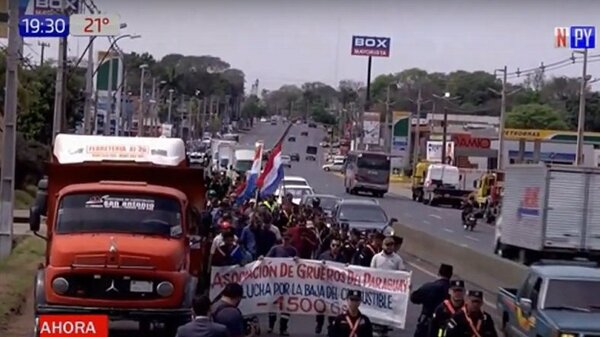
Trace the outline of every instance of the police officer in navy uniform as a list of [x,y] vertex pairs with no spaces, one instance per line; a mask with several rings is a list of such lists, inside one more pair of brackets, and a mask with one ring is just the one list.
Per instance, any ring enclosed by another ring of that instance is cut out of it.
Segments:
[[460,310],[449,320],[447,324],[445,337],[498,337],[493,320],[490,314],[482,310],[483,302],[483,292],[475,290],[470,290],[467,294],[467,300],[465,306]]
[[465,287],[463,280],[452,280],[450,283],[450,298],[443,301],[443,303],[438,306],[434,312],[430,325],[430,337],[444,337],[446,326],[448,322],[457,312],[461,310],[464,305]]
[[373,337],[373,327],[370,319],[359,311],[359,307],[362,299],[362,293],[357,290],[348,290],[348,304],[347,302],[348,309],[345,313],[338,315],[334,320],[328,331],[328,337]]
[[441,264],[438,273],[440,278],[435,281],[426,283],[416,290],[410,295],[410,300],[413,304],[422,305],[422,309],[415,329],[414,337],[429,337],[431,319],[435,310],[445,299],[449,298],[450,279],[453,273],[453,268],[451,265]]

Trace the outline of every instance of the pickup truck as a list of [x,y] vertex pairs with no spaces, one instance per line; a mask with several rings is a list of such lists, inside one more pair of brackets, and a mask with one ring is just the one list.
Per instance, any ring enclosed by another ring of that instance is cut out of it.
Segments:
[[502,318],[502,329],[506,337],[592,337],[600,335],[600,271],[595,264],[566,261],[559,261],[550,263],[542,262],[531,266],[527,276],[519,288],[500,288],[497,300],[497,306]]

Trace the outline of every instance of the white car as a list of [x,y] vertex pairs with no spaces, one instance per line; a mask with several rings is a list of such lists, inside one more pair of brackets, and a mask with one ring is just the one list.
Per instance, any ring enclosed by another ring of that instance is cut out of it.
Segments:
[[319,145],[324,148],[327,148],[331,145],[327,142],[323,141],[322,143],[321,141]]
[[328,171],[339,172],[343,171],[344,163],[343,161],[335,161],[332,163],[330,163],[323,165],[322,169],[325,171]]
[[306,195],[313,195],[314,193],[313,189],[309,186],[303,185],[292,185],[286,186],[282,185],[275,193],[277,197],[277,201],[281,204],[285,195],[290,194],[293,196],[292,202],[299,205],[302,199]]
[[310,187],[308,181],[304,178],[297,176],[285,176],[282,182],[282,186],[306,186]]
[[291,168],[291,157],[288,155],[281,155],[281,162],[284,167]]
[[263,118],[260,119],[260,122],[265,123],[267,122],[267,119],[263,117]]

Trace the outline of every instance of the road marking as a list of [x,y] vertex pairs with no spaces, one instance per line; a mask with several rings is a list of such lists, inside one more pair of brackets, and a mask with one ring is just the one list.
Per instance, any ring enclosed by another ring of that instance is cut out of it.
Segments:
[[[421,272],[435,279],[437,279],[439,276],[432,272],[428,270],[424,267],[417,264],[413,262],[407,262],[407,264],[408,264],[416,269]],[[484,300],[484,304],[491,308],[495,310],[497,310],[497,308],[496,304],[485,299]]]
[[447,228],[442,229],[447,232],[452,233],[454,232],[454,230]]
[[428,225],[432,225],[430,224],[432,223],[427,220],[423,220],[423,224],[424,223]]
[[464,236],[468,239],[469,239],[473,241],[477,241],[476,242],[480,241],[479,239],[468,235]]
[[441,216],[434,214],[430,214],[428,215],[439,220],[443,219],[442,218]]

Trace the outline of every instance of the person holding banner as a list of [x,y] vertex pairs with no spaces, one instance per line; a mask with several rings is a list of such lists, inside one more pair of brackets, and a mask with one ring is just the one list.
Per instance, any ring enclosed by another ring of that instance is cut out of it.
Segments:
[[[326,261],[338,262],[345,263],[344,258],[340,251],[341,247],[341,243],[339,239],[335,238],[330,241],[330,248],[321,254],[318,259],[326,263]],[[323,328],[325,317],[324,315],[316,315],[316,324],[315,333],[320,334]],[[329,328],[333,323],[336,317],[328,317]]]
[[334,320],[328,332],[328,337],[373,337],[373,327],[369,318],[361,313],[359,309],[362,298],[362,293],[357,290],[348,290],[348,308],[346,312],[337,316]]
[[443,300],[443,303],[438,306],[434,312],[430,326],[430,337],[444,337],[447,324],[454,314],[461,310],[464,305],[465,283],[461,280],[452,280],[450,284],[450,299]]
[[464,307],[455,314],[449,321],[447,325],[445,337],[498,337],[496,331],[494,322],[490,314],[482,310],[483,300],[483,294],[481,291],[471,290],[467,294],[467,301]]
[[381,251],[382,242],[385,237],[382,233],[378,232],[374,233],[369,233],[369,242],[361,248],[359,248],[352,264],[361,266],[366,267],[370,267],[372,259],[375,255]]

